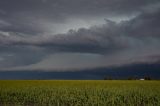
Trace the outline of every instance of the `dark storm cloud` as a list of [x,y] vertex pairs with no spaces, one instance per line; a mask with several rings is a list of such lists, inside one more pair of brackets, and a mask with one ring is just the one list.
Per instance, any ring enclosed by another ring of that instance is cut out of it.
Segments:
[[[120,0],[67,0],[69,1],[63,0],[47,0],[44,2],[43,2],[44,0],[16,0],[12,1],[8,0],[1,0],[1,5],[0,3],[1,10],[4,10],[11,13],[12,12],[13,12],[12,14],[20,12],[29,12],[33,14],[35,13],[33,12],[43,13],[47,13],[45,14],[41,14],[44,15],[59,16],[72,15],[76,14],[80,15],[84,14],[85,15],[97,14],[112,13],[116,14],[127,13],[131,13],[131,12],[143,10],[144,7],[148,5],[149,5],[160,2],[158,1],[160,0],[139,0],[141,1],[133,0],[135,1],[124,0],[118,1]],[[50,14],[51,13],[53,14]]]
[[[160,59],[150,57],[159,57],[160,51],[160,20],[160,4],[159,0],[131,0],[133,1],[125,0],[68,0],[16,0],[12,1],[8,0],[0,0],[0,67],[4,68],[9,67],[13,67],[10,69],[19,70],[31,70],[38,69],[43,70],[66,69],[82,69],[89,68],[104,67],[142,62],[154,62]],[[105,23],[99,23],[99,19],[105,19]],[[64,32],[69,29],[71,29],[68,32]]]
[[18,36],[17,34],[9,36],[5,36],[2,32],[1,35],[4,35],[0,37],[0,43],[3,45],[9,45],[22,46],[20,45],[29,46],[37,46],[39,47],[52,49],[56,51],[56,50],[62,52],[71,52],[98,53],[103,53],[101,54],[111,53],[124,50],[127,49],[133,48],[137,46],[143,46],[155,44],[159,42],[160,38],[159,34],[160,32],[159,30],[160,26],[159,20],[160,16],[160,11],[157,11],[153,13],[144,13],[129,21],[123,21],[119,23],[114,22],[109,20],[105,20],[107,21],[104,25],[98,26],[94,26],[88,29],[82,28],[76,31],[71,29],[68,33],[64,34],[52,35],[34,36],[30,37]]
[[7,67],[13,67],[19,65],[23,65],[21,66],[32,64],[36,62],[40,61],[44,58],[45,54],[45,52],[44,51],[40,49],[40,50],[37,48],[32,48],[20,46],[14,46],[0,45],[0,58],[2,58],[2,61],[1,59],[0,64],[1,62],[0,67],[4,68]]
[[48,27],[46,29],[46,24],[51,23],[55,24],[56,23],[65,23],[69,19],[75,18],[79,18],[84,20],[88,20],[92,19],[96,22],[95,18],[100,17],[104,17],[102,18],[116,16],[116,17],[125,15],[129,17],[131,14],[134,15],[137,13],[141,13],[141,12],[145,11],[145,9],[151,6],[159,3],[159,0],[140,0],[142,1],[134,0],[135,1],[124,0],[118,1],[120,0],[68,0],[44,0],[13,0],[15,1],[7,0],[0,0],[0,11],[1,9],[0,15],[0,19],[4,20],[13,25],[1,29],[5,31],[9,30],[10,31],[27,33],[32,34],[46,32]]
[[131,26],[127,26],[130,28],[128,32],[129,32],[128,35],[132,35],[131,34],[136,36],[139,37],[146,37],[151,36],[156,37],[160,37],[159,33],[160,35],[159,27],[160,29],[160,20],[159,22],[160,16],[160,7],[156,12],[150,13],[142,14],[138,17],[132,20],[129,25]]

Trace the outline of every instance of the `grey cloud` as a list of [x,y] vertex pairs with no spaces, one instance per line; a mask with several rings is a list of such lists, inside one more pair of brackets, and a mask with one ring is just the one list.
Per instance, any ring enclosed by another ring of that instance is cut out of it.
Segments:
[[147,0],[140,0],[142,1],[134,0],[135,1],[124,0],[118,1],[120,0],[68,0],[70,1],[62,0],[47,0],[45,4],[42,2],[40,1],[46,1],[44,0],[22,0],[16,0],[12,1],[8,0],[1,0],[1,9],[5,9],[6,11],[10,12],[10,11],[14,13],[14,12],[23,11],[28,11],[37,12],[46,13],[46,11],[49,13],[54,13],[49,15],[58,15],[62,16],[65,15],[78,14],[80,15],[85,14],[85,15],[89,13],[89,15],[93,14],[97,14],[102,13],[102,14],[107,13],[115,13],[119,14],[124,13],[130,13],[136,11],[140,11],[144,6],[154,4],[160,1],[158,0],[151,0],[153,1]]
[[142,14],[135,18],[129,21],[123,21],[119,23],[114,22],[109,20],[107,20],[106,24],[99,26],[94,26],[88,29],[82,28],[76,31],[71,29],[68,33],[64,34],[53,35],[35,36],[28,37],[13,35],[15,36],[1,36],[0,40],[3,45],[7,44],[10,45],[10,44],[14,45],[35,46],[47,48],[52,49],[56,51],[63,52],[70,52],[97,53],[105,54],[107,53],[111,53],[123,50],[143,46],[141,47],[149,46],[153,44],[158,46],[159,47],[158,43],[160,39],[159,36],[159,30],[160,25],[159,21],[158,21],[160,17],[159,14],[159,10],[158,12],[150,13],[146,13]]
[[2,10],[0,10],[0,14],[2,14],[2,15],[6,14],[6,12]]
[[41,49],[34,47],[27,47],[19,46],[21,47],[13,46],[15,47],[11,46],[5,46],[0,45],[0,57],[4,58],[2,59],[4,60],[0,61],[0,68],[4,68],[8,67],[6,68],[12,67],[23,66],[33,64],[40,61],[45,58],[46,54],[46,52],[45,52]]
[[[122,1],[116,0],[68,0],[70,1],[62,0],[49,0],[44,3],[43,0],[16,0],[12,1],[8,0],[0,0],[0,9],[5,11],[5,14],[0,14],[0,18],[4,19],[8,22],[9,22],[14,26],[5,28],[1,28],[1,30],[5,31],[10,30],[8,31],[20,32],[30,34],[43,33],[48,31],[49,29],[52,30],[52,28],[49,27],[54,26],[53,27],[53,31],[56,26],[62,25],[69,24],[68,20],[77,19],[79,18],[85,22],[90,20],[94,21],[98,21],[99,18],[103,18],[107,17],[108,18],[124,16],[128,17],[132,14],[133,16],[137,14],[147,10],[147,11],[152,9],[149,8],[153,7],[159,3],[159,0],[140,0],[142,1],[136,0],[132,1],[126,0],[120,0]],[[47,25],[51,23],[51,25]],[[57,30],[56,28],[55,31]]]
[[[118,1],[120,0],[72,0],[68,1],[64,0],[50,0],[44,1],[34,0],[18,0],[12,1],[6,0],[4,1],[0,5],[0,9],[5,10],[5,14],[0,14],[0,63],[0,67],[4,69],[8,67],[12,70],[41,70],[52,70],[79,69],[114,66],[129,64],[140,62],[154,62],[159,60],[160,48],[160,30],[160,15],[159,0],[143,0],[139,1],[135,0],[134,1],[124,0]],[[79,23],[90,20],[98,22],[99,18],[107,20],[104,24],[92,26],[88,28],[84,28],[87,23],[83,25]],[[58,30],[63,32],[64,29],[66,29],[65,25],[68,25],[68,29],[72,28],[67,33],[63,33],[55,34],[48,33],[48,31],[53,30]],[[76,21],[81,20],[81,21],[76,23],[78,30],[75,30],[71,23],[74,19]],[[5,54],[15,54],[10,57],[5,56]],[[116,18],[120,18],[119,22],[113,20]],[[125,19],[121,19],[124,15]]]
[[160,22],[158,20],[160,17],[160,10],[159,12],[160,8],[159,10],[153,13],[146,14],[142,14],[138,17],[134,19],[129,23],[128,28],[129,26],[128,31],[128,35],[132,35],[131,34],[135,36],[142,37],[146,37],[150,36],[153,37],[151,36],[155,37],[159,37],[159,30],[158,30],[160,27]]
[[11,24],[10,23],[0,19],[0,28],[5,27],[11,26]]
[[[4,70],[9,71],[14,70],[19,71],[24,70],[33,71],[31,70],[44,71],[77,71],[85,69],[90,69],[106,67],[114,67],[123,66],[131,64],[150,64],[159,62],[159,55],[160,51],[158,50],[157,49],[157,54],[153,53],[147,53],[140,51],[142,53],[136,52],[140,54],[134,56],[135,51],[133,52],[134,51],[125,52],[113,55],[103,55],[83,53],[63,53],[53,54],[48,56],[44,59],[34,64],[27,65],[23,66],[19,66],[10,68],[4,68]],[[144,54],[146,55],[143,55]]]

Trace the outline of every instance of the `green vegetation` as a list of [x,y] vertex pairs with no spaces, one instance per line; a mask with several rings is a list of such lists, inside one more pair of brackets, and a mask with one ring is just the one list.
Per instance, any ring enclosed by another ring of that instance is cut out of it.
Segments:
[[107,81],[97,81],[99,80],[87,81],[84,80],[80,81],[69,81],[61,80],[63,81],[55,80],[33,80],[27,81],[29,80],[13,81],[9,80],[7,81],[0,81],[0,106],[34,106],[160,106],[160,81],[137,81],[139,80],[133,81],[119,81],[113,80]]

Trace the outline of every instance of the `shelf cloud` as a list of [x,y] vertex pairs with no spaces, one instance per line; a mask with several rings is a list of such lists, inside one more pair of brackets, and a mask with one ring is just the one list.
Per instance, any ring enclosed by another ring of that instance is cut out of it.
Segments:
[[68,0],[70,1],[62,0],[16,0],[12,1],[6,0],[1,0],[0,9],[0,70],[12,71],[13,70],[31,70],[54,71],[66,71],[70,70],[73,71],[85,69],[91,69],[105,67],[111,67],[122,66],[130,64],[149,63],[156,63],[160,61],[160,20],[160,4],[159,0],[140,0],[142,1],[134,0],[135,1],[123,0],[120,1],[116,0]]

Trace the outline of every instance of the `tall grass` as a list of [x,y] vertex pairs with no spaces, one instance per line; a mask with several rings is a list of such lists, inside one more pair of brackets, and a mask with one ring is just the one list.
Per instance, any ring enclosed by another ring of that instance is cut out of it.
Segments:
[[160,81],[107,81],[89,81],[81,80],[83,81],[78,81],[50,80],[35,80],[27,81],[23,80],[19,81],[13,81],[9,80],[11,81],[0,81],[0,105],[4,105],[8,106],[12,105],[19,106],[160,106]]

